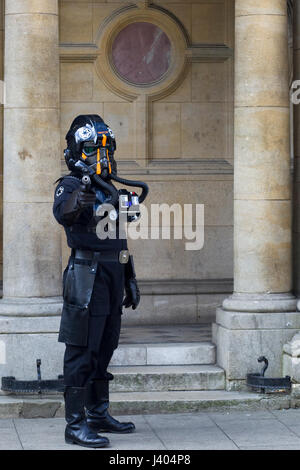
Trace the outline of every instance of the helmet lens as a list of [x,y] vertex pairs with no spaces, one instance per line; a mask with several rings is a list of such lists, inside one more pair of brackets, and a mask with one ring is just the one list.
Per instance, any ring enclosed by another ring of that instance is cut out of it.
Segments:
[[83,151],[84,153],[87,157],[95,155],[97,153],[97,149],[98,147],[90,142],[85,142],[83,146]]

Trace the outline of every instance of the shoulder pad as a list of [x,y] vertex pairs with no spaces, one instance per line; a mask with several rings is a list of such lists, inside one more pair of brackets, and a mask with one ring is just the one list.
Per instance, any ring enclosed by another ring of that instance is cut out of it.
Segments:
[[76,189],[80,186],[80,178],[75,177],[70,175],[68,175],[59,179],[55,191],[55,198],[60,198],[63,194],[64,193],[69,193]]
[[73,181],[71,180],[75,181],[74,180],[78,182],[79,181],[80,183],[81,179],[82,178],[72,175],[65,175],[67,176],[63,176],[61,179],[61,181],[71,181],[69,180]]
[[62,181],[67,179],[70,178],[74,178],[78,180],[82,179],[78,176],[73,175],[71,174],[67,174],[69,175],[64,175],[57,179],[54,183],[54,184],[62,182]]

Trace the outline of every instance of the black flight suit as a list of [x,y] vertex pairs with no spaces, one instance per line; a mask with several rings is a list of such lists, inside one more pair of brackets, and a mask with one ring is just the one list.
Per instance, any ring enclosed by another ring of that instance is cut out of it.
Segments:
[[[68,265],[64,272],[63,278],[64,292],[64,304],[58,341],[66,343],[64,362],[64,379],[66,387],[85,387],[90,380],[109,380],[114,377],[106,371],[114,351],[118,345],[121,324],[122,304],[124,289],[124,274],[125,264],[121,264],[118,259],[120,251],[127,250],[127,239],[110,239],[100,240],[95,233],[96,222],[93,216],[93,207],[85,208],[71,225],[64,217],[64,206],[74,191],[81,186],[81,176],[71,173],[60,181],[56,188],[53,208],[53,212],[56,219],[65,229],[68,245],[72,250]],[[101,191],[97,190],[98,203],[102,203],[105,197]],[[90,253],[91,259],[81,259],[80,252]]]

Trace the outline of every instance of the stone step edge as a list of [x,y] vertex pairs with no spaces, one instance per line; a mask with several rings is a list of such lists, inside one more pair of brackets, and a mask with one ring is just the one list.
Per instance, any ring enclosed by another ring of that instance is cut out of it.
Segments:
[[[138,414],[183,413],[187,412],[214,411],[248,410],[271,409],[284,409],[300,407],[300,399],[291,395],[261,395],[252,393],[240,392],[215,391],[203,392],[187,391],[185,392],[171,391],[173,392],[114,392],[110,394],[110,412],[115,415]],[[45,397],[41,398],[31,397],[14,397],[7,395],[0,395],[0,419],[23,418],[41,418],[64,417],[64,402],[62,397]]]
[[214,374],[225,373],[223,369],[216,364],[195,364],[173,365],[175,364],[167,365],[156,365],[146,364],[144,365],[115,365],[109,366],[109,370],[115,377],[119,377],[125,375],[145,375],[152,374],[150,375],[163,374],[197,374],[201,373],[210,374]]
[[169,349],[170,348],[177,347],[175,348],[182,347],[204,347],[215,348],[215,346],[212,341],[206,341],[195,341],[187,342],[189,341],[171,342],[161,342],[153,343],[155,342],[143,343],[120,343],[118,347],[119,348],[163,348],[165,347]]
[[216,365],[190,365],[180,366],[176,365],[166,366],[153,366],[147,365],[145,366],[112,366],[108,369],[115,376],[115,380],[111,382],[111,392],[117,392],[170,391],[175,390],[179,391],[200,390],[225,390],[225,373],[223,369]]
[[173,365],[167,365],[155,366],[147,365],[145,366],[110,366],[109,371],[114,374],[115,380],[111,382],[111,392],[123,392],[164,391],[187,391],[196,390],[200,391],[217,390],[225,390],[225,373],[223,369],[216,365],[187,365],[183,366]]
[[111,366],[140,365],[161,365],[208,364],[214,364],[216,361],[216,346],[211,342],[205,342],[177,343],[139,343],[135,344],[131,343],[121,345],[115,352],[111,361]]

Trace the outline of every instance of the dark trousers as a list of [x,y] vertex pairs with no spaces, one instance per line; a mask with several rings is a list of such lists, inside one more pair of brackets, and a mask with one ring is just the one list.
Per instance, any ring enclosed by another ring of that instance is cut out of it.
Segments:
[[89,317],[88,342],[86,347],[78,346],[67,344],[64,357],[64,378],[65,386],[80,387],[85,387],[90,380],[97,379],[107,379],[109,376],[107,369],[114,351],[118,346],[121,324],[122,304],[124,289],[124,265],[116,262],[102,262],[98,267],[91,299],[89,306]]

